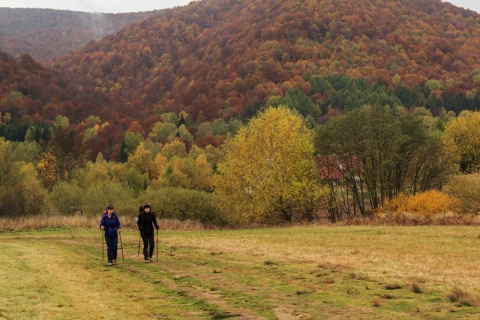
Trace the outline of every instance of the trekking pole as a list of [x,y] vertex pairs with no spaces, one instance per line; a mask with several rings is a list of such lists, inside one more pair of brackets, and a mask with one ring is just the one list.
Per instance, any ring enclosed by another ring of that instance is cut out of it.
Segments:
[[157,232],[157,240],[156,243],[157,241],[156,246],[157,251],[156,249],[157,253],[157,264],[158,262],[158,249],[159,251],[158,244],[158,237],[159,239],[158,233],[158,229],[156,230]]
[[119,236],[121,249],[122,253],[122,260],[124,264],[124,258],[123,245],[121,236],[121,232],[118,232]]
[[104,230],[100,229],[101,233],[102,243],[102,264],[104,261],[104,238],[103,231]]
[[140,242],[142,238],[141,233],[139,236],[138,248],[138,252],[137,257],[139,257],[140,249]]

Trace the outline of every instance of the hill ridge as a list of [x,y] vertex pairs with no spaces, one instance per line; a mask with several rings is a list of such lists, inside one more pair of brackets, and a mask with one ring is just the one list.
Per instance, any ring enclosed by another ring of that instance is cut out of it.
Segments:
[[[168,10],[136,24],[130,25],[117,34],[91,44],[71,55],[60,57],[54,64],[58,69],[78,75],[78,68],[84,68],[84,79],[95,79],[109,96],[143,96],[142,103],[147,106],[155,105],[164,111],[186,111],[197,116],[202,94],[210,103],[223,105],[203,112],[213,113],[212,117],[222,117],[234,115],[247,115],[251,105],[264,104],[273,90],[285,93],[290,83],[300,84],[307,74],[324,74],[335,73],[357,78],[364,78],[371,83],[377,81],[391,87],[393,77],[398,74],[404,86],[411,88],[416,84],[423,86],[431,79],[439,80],[455,92],[465,92],[478,87],[469,74],[472,70],[480,69],[480,56],[476,50],[480,45],[480,15],[437,0],[374,0],[358,2],[352,0],[334,1],[324,0],[294,1],[259,0],[227,1],[204,0],[180,8]],[[126,75],[134,81],[124,86]],[[267,87],[267,92],[258,89],[258,85]],[[224,94],[226,90],[234,94]]]
[[119,14],[101,13],[91,13],[65,10],[26,8],[0,8],[0,48],[16,56],[23,54],[28,54],[43,63],[47,63],[58,55],[67,54],[72,51],[77,50],[87,43],[93,40],[99,40],[109,34],[116,33],[122,28],[130,24],[144,19],[158,11]]

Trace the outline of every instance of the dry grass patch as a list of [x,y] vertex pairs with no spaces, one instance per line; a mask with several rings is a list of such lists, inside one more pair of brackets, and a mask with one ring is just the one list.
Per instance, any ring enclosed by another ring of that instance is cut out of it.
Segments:
[[443,225],[447,226],[458,225],[476,225],[480,224],[480,220],[478,216],[469,214],[459,214],[451,212],[441,213],[431,215],[427,215],[409,212],[379,212],[373,217],[363,222],[364,224],[377,225],[406,226],[414,226]]
[[381,307],[382,303],[381,299],[379,298],[374,298],[372,301],[372,306],[377,308]]
[[470,307],[476,307],[480,306],[479,297],[476,297],[470,293],[467,292],[463,290],[458,287],[454,287],[448,296],[448,297],[452,303],[453,301],[457,306],[461,307],[465,306]]
[[[44,215],[20,217],[0,217],[0,232],[27,231],[45,229],[70,228],[98,228],[101,215],[96,216],[84,215]],[[201,223],[189,220],[183,221],[172,219],[161,219],[159,222],[162,230],[171,230],[198,231],[205,230],[205,228]],[[119,215],[123,227],[125,228],[136,229],[135,217]]]
[[412,290],[412,292],[418,294],[426,292],[422,285],[417,282],[413,282],[411,286]]
[[90,216],[82,215],[69,216],[63,215],[53,215],[51,216],[34,216],[22,217],[0,218],[0,232],[6,232],[22,230],[24,231],[33,230],[44,229],[67,228],[92,228],[97,227],[101,217],[96,218]]
[[395,290],[402,289],[403,287],[403,286],[397,283],[390,283],[392,284],[388,284],[383,287],[387,290]]
[[[125,314],[133,318],[188,319],[236,318],[241,319],[275,319],[280,316],[298,316],[304,319],[411,319],[413,314],[418,319],[480,319],[480,309],[474,302],[480,291],[480,271],[477,267],[480,254],[478,230],[475,226],[326,226],[238,230],[159,230],[159,263],[145,264],[137,256],[138,230],[127,229],[122,234],[125,251],[125,263],[113,268],[106,268],[101,261],[101,241],[96,219],[94,227],[89,229],[56,229],[33,232],[9,232],[0,234],[0,250],[7,261],[22,261],[18,257],[24,256],[28,265],[39,259],[46,262],[39,265],[59,273],[64,272],[62,278],[80,281],[79,298],[89,301],[103,295],[108,279],[119,284],[107,293],[115,303],[128,299]],[[35,284],[35,274],[48,274],[38,269],[34,274],[20,267],[12,268],[6,263],[0,274],[1,287],[14,287],[17,279]],[[62,307],[64,318],[88,319],[84,310]],[[70,294],[72,285],[58,280],[58,288],[53,287],[54,292],[63,293],[76,304],[79,300]],[[32,285],[26,285],[12,296],[20,307],[28,301],[21,296],[31,292]],[[50,293],[41,280],[36,291],[39,299],[48,299]],[[73,303],[60,298],[53,299],[56,305],[68,306]],[[26,240],[29,244],[28,249],[21,246]],[[11,270],[19,272],[9,279]],[[80,279],[68,274],[78,272]],[[0,317],[10,316],[10,309]],[[43,256],[36,255],[31,252],[42,252]],[[16,250],[11,249],[11,244],[16,244]],[[55,313],[45,315],[55,318]],[[1,305],[10,303],[6,299]]]

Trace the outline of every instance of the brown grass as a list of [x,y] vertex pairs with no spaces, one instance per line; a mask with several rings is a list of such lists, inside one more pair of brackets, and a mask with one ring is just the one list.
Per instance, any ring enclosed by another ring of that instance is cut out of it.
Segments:
[[480,304],[478,301],[478,297],[476,297],[470,293],[467,292],[463,290],[458,287],[454,287],[448,297],[448,298],[458,306],[478,307]]
[[[113,268],[106,267],[103,258],[103,244],[97,228],[98,219],[92,218],[93,228],[63,229],[0,233],[0,250],[3,262],[0,266],[2,285],[10,290],[0,291],[0,319],[89,319],[97,317],[132,319],[365,319],[479,319],[480,311],[476,302],[480,296],[480,271],[477,267],[480,254],[479,231],[476,226],[334,226],[330,225],[286,228],[188,231],[159,230],[160,263],[144,264],[138,250],[139,233],[133,229],[122,233],[126,261]],[[193,228],[198,225],[184,225],[171,220],[172,226]]]
[[467,214],[458,214],[450,212],[441,214],[433,215],[414,214],[414,213],[405,212],[403,213],[380,213],[370,218],[360,220],[360,223],[355,223],[353,224],[382,225],[398,225],[402,226],[429,225],[476,225],[480,224],[479,216]]
[[[401,213],[383,212],[365,217],[355,217],[351,219],[340,221],[334,224],[338,226],[361,225],[385,225],[408,226],[431,225],[480,225],[480,215],[466,214],[458,214],[450,212],[436,215],[428,215],[405,212]],[[46,229],[71,228],[97,228],[101,217],[97,216],[74,214],[76,215],[44,215],[21,217],[0,217],[0,232],[23,231]],[[211,225],[206,226],[199,222],[190,220],[182,221],[175,219],[161,219],[160,224],[161,230],[180,230],[187,231],[218,230],[226,228],[216,227]],[[280,226],[283,227],[306,227],[332,225],[327,219],[307,224],[303,222]],[[135,216],[127,216],[120,216],[123,227],[129,229],[136,229]],[[260,228],[263,226],[250,226],[250,228]]]
[[[85,215],[51,215],[49,216],[7,217],[9,218],[0,217],[0,232],[25,231],[47,229],[70,228],[97,228],[101,217],[97,217]],[[205,227],[201,223],[189,220],[185,221],[181,221],[173,219],[162,219],[159,223],[162,230],[187,230],[192,231],[205,230]],[[131,217],[120,217],[123,228],[131,228],[136,229],[135,218]]]
[[98,226],[99,219],[88,216],[81,215],[75,216],[64,216],[57,215],[53,216],[36,216],[22,217],[0,218],[0,232],[18,231],[23,230],[25,231],[30,230],[34,230],[52,228],[92,228]]

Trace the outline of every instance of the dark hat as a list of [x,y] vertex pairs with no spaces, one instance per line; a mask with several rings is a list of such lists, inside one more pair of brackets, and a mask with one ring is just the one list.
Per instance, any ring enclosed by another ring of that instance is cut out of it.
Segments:
[[114,208],[113,204],[110,203],[107,207],[106,209],[108,210],[109,209],[114,209]]
[[146,204],[143,206],[145,210],[145,208],[150,208],[152,207],[148,204]]

